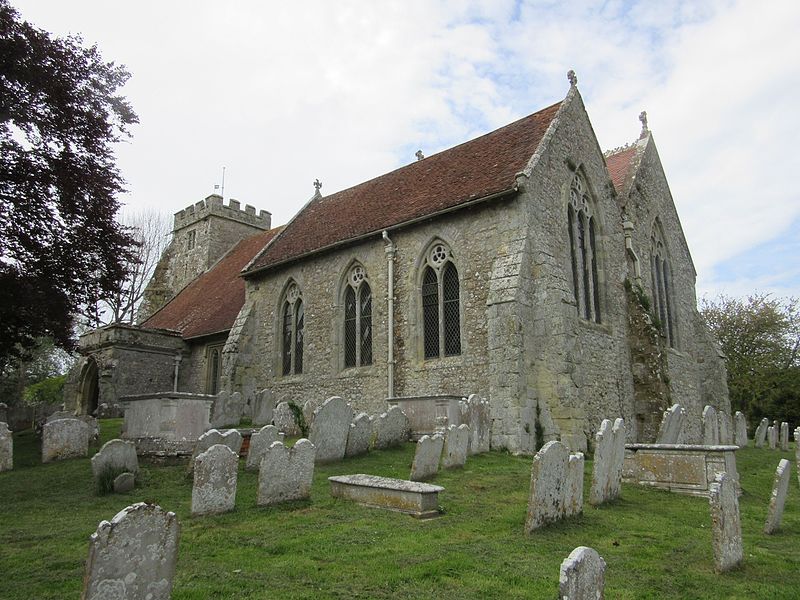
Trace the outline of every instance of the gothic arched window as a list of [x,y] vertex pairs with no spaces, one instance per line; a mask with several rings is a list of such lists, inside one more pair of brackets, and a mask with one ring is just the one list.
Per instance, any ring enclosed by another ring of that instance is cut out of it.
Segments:
[[282,375],[300,374],[303,370],[303,343],[304,321],[304,306],[300,290],[296,284],[292,282],[287,289],[282,306],[282,340],[281,344],[282,362]]
[[460,299],[460,287],[457,268],[453,261],[451,252],[444,243],[438,242],[433,245],[428,253],[423,267],[421,293],[424,340],[424,357],[428,359],[461,354]]
[[370,287],[363,266],[356,264],[349,270],[344,292],[344,367],[372,365],[372,296]]
[[578,313],[583,319],[601,323],[600,292],[598,276],[597,224],[592,212],[592,204],[581,175],[575,174],[570,187],[567,215],[570,249],[572,278]]
[[662,233],[660,223],[656,220],[651,237],[651,283],[655,316],[659,319],[662,331],[666,338],[667,346],[676,347],[677,323],[673,300],[673,288],[672,273],[665,242]]

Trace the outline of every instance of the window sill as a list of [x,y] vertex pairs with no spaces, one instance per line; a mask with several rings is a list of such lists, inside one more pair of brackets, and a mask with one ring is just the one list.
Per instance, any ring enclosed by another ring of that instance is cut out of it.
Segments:
[[337,375],[337,379],[348,379],[370,377],[375,377],[377,365],[374,364],[356,367],[348,367],[340,371]]
[[418,370],[433,370],[454,367],[463,367],[465,363],[463,351],[460,355],[449,356],[442,358],[432,358],[422,359],[418,364]]
[[608,324],[604,323],[597,323],[578,316],[578,322],[580,326],[590,330],[598,333],[602,333],[608,335],[612,335],[613,331],[612,327]]
[[279,385],[286,385],[301,382],[303,381],[303,374],[298,374],[296,375],[288,375],[280,376],[273,381],[274,384]]

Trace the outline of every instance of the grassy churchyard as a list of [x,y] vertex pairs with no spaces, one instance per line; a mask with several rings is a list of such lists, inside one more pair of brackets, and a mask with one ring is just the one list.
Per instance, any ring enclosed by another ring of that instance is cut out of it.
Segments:
[[[577,545],[593,546],[607,562],[606,594],[609,599],[680,598],[799,598],[800,594],[800,500],[793,453],[750,448],[737,453],[743,491],[740,501],[746,564],[739,570],[723,575],[714,574],[708,500],[624,485],[621,499],[598,509],[585,504],[584,515],[523,535],[532,459],[495,452],[469,458],[465,469],[441,473],[434,482],[447,488],[440,496],[443,517],[422,522],[405,515],[364,507],[330,497],[328,475],[366,473],[407,479],[414,451],[413,444],[317,468],[311,500],[262,509],[256,506],[257,473],[245,472],[241,460],[235,512],[219,516],[190,518],[191,480],[184,476],[185,465],[162,466],[140,463],[141,478],[135,491],[122,495],[95,496],[88,458],[40,465],[39,444],[30,431],[14,435],[14,470],[0,474],[0,597],[7,599],[66,599],[79,597],[89,537],[100,523],[131,503],[149,500],[177,513],[182,528],[173,599],[354,598],[557,598],[560,563]],[[781,530],[770,537],[762,533],[775,470],[780,458],[791,459],[793,472]],[[103,443],[119,434],[120,420],[101,421]],[[584,499],[588,497],[592,463],[586,460]]]

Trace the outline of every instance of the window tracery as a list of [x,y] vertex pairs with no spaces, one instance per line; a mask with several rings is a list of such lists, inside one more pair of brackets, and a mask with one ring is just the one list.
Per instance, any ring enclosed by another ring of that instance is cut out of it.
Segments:
[[372,295],[364,267],[357,263],[350,270],[348,275],[344,293],[344,368],[371,365],[373,360],[372,353]]
[[442,242],[436,242],[427,253],[423,267],[421,291],[422,309],[424,358],[429,359],[461,354],[460,302],[460,286],[457,268],[453,260],[451,250]]
[[570,185],[567,220],[569,237],[572,278],[578,313],[583,319],[601,323],[600,291],[598,273],[597,226],[588,191],[581,175],[576,173]]
[[659,320],[668,346],[676,348],[676,338],[677,326],[673,300],[673,288],[672,273],[667,250],[659,222],[655,222],[651,238],[651,280],[654,309],[655,314]]
[[282,341],[281,345],[282,363],[282,375],[302,374],[303,369],[303,345],[304,323],[304,308],[301,291],[296,283],[292,282],[286,290],[282,311]]

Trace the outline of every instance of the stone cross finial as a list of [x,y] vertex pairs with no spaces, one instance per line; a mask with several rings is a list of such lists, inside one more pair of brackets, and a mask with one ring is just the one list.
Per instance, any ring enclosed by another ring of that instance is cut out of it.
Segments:
[[570,69],[567,74],[568,81],[569,81],[571,86],[573,87],[577,86],[577,76],[574,70]]
[[421,150],[418,150],[415,154],[416,157],[418,161],[424,159],[424,156]]
[[649,131],[648,126],[647,115],[646,111],[642,111],[639,116],[639,119],[642,124],[642,130],[640,135],[640,139],[644,137],[647,133]]
[[322,185],[318,178],[316,178],[313,184],[315,188],[316,192],[316,193],[320,193],[320,188],[321,190]]

